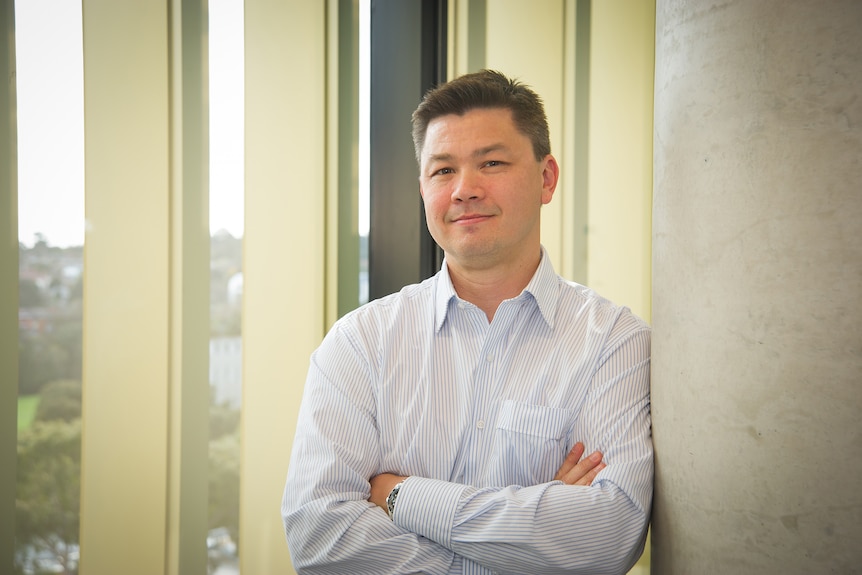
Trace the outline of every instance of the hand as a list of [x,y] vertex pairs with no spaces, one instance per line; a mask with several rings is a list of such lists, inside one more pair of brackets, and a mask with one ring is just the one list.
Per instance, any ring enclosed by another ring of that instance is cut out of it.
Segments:
[[604,455],[598,451],[594,452],[589,456],[581,460],[585,450],[585,446],[581,442],[577,442],[570,451],[554,478],[555,480],[559,480],[569,485],[576,485],[589,486],[600,471],[606,467],[602,460]]
[[399,476],[389,473],[383,473],[370,478],[371,492],[369,501],[379,506],[388,514],[388,510],[386,500],[390,492],[395,486],[407,477]]

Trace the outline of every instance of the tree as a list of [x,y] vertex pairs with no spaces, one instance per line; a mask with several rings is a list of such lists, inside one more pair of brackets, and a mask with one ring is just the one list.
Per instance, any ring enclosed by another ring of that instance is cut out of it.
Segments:
[[19,392],[22,396],[38,393],[45,384],[51,381],[64,378],[70,361],[69,352],[54,342],[49,337],[41,335],[28,335],[21,333],[19,337]]
[[223,527],[228,529],[234,541],[237,541],[239,526],[239,475],[240,449],[239,432],[210,441],[209,460],[209,529]]
[[227,435],[238,433],[240,420],[240,411],[225,404],[214,404],[210,406],[209,419],[210,417],[210,441],[215,440]]
[[27,278],[21,278],[19,281],[19,306],[22,308],[36,308],[45,306],[45,297],[35,281]]
[[75,571],[77,565],[72,551],[78,547],[79,535],[81,433],[80,418],[70,422],[59,421],[39,422],[19,433],[18,452],[16,512],[17,544],[20,548],[29,548],[35,553],[51,553],[68,574]]
[[35,416],[35,421],[62,421],[68,422],[81,418],[82,404],[82,389],[81,382],[76,380],[56,380],[45,385],[40,393],[40,399]]

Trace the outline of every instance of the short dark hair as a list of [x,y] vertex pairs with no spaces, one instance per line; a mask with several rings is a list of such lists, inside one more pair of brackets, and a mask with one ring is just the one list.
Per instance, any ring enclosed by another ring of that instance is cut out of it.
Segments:
[[531,140],[536,159],[541,160],[551,152],[547,119],[541,98],[529,87],[494,70],[482,70],[478,72],[463,75],[428,92],[412,115],[412,133],[417,162],[421,162],[421,155],[428,126],[433,119],[450,114],[462,115],[474,109],[500,108],[510,110],[516,128]]

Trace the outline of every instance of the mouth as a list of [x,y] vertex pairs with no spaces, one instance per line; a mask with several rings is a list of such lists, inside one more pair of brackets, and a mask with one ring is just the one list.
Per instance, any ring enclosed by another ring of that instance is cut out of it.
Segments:
[[479,223],[486,220],[492,216],[480,214],[465,214],[452,219],[452,223],[456,224],[465,225]]

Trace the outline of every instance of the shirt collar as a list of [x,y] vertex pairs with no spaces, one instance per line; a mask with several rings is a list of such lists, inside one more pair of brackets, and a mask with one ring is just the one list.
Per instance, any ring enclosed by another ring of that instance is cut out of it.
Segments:
[[[518,297],[524,297],[527,293],[534,299],[545,321],[553,329],[559,293],[558,278],[551,261],[544,247],[542,245],[540,263],[533,277]],[[435,298],[435,331],[439,331],[448,316],[450,302],[459,300],[457,294],[451,281],[445,256],[441,268],[437,276]]]

